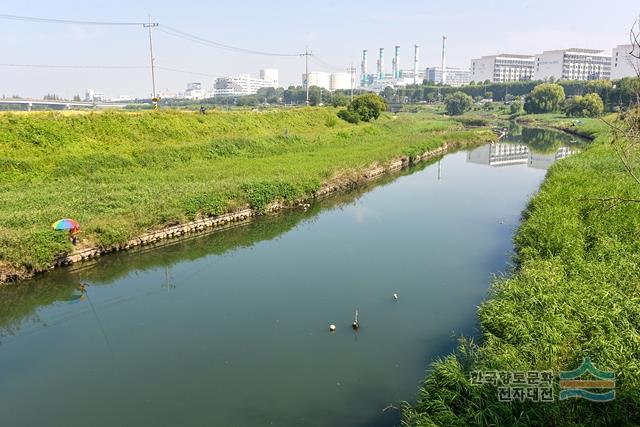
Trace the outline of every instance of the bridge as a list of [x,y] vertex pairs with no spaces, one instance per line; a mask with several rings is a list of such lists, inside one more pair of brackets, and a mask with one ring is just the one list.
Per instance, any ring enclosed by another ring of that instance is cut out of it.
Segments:
[[27,110],[30,111],[33,105],[58,106],[62,106],[67,109],[75,107],[102,108],[104,109],[109,108],[124,108],[129,104],[115,103],[99,103],[83,101],[50,100],[13,99],[0,99],[0,105],[27,105]]

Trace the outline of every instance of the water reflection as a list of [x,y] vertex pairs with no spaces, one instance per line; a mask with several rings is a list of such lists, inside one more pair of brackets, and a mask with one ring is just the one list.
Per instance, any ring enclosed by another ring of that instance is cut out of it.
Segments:
[[501,166],[526,165],[532,168],[546,170],[556,161],[577,153],[586,141],[556,130],[533,128],[527,128],[516,125],[512,125],[498,143],[488,144],[468,152],[467,162],[482,164],[497,167]]
[[547,169],[556,161],[574,154],[580,151],[563,145],[554,152],[550,153],[537,153],[531,149],[528,145],[523,144],[505,143],[491,143],[475,149],[468,152],[467,161],[473,163],[483,164],[495,167],[506,166],[521,165],[526,164],[528,167],[540,169]]

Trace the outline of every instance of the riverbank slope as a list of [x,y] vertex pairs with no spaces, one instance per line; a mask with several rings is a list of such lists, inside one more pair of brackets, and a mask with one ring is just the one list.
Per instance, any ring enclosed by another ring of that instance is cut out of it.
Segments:
[[[452,426],[481,425],[513,426],[518,425],[634,425],[640,423],[640,238],[640,204],[623,199],[638,199],[639,186],[625,170],[610,142],[609,127],[602,122],[587,119],[588,135],[595,137],[594,143],[583,152],[553,165],[538,195],[533,198],[523,215],[523,222],[515,237],[516,267],[511,276],[497,279],[492,286],[488,300],[479,307],[481,345],[462,340],[459,352],[435,363],[425,381],[416,405],[404,409],[404,425],[429,425]],[[558,400],[559,389],[556,382],[553,403],[525,401],[500,402],[496,387],[473,385],[470,378],[471,371],[553,371],[557,378],[558,372],[576,369],[587,356],[599,370],[616,372],[615,400],[607,403],[591,402],[585,399]],[[534,118],[538,123],[552,120],[548,117]]]
[[309,108],[263,112],[212,112],[206,115],[174,111],[130,113],[126,112],[0,114],[0,280],[25,277],[48,268],[56,257],[73,251],[65,233],[51,231],[50,224],[56,219],[70,217],[78,220],[82,226],[81,247],[107,247],[123,244],[143,234],[192,221],[247,209],[262,213],[273,201],[287,204],[314,196],[326,184],[354,180],[365,171],[389,165],[400,157],[408,159],[447,145],[457,147],[489,140],[493,135],[486,129],[465,130],[458,122],[431,115],[384,115],[377,122],[351,125],[337,118],[335,109]]

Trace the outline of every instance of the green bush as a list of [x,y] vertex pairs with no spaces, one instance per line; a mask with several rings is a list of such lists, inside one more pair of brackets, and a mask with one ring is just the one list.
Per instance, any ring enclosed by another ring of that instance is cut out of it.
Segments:
[[572,117],[600,117],[604,112],[604,104],[601,98],[597,93],[593,92],[583,96],[576,96],[570,99],[566,102],[565,111],[566,115]]
[[447,114],[452,115],[461,115],[466,112],[470,110],[473,104],[473,99],[468,95],[462,92],[456,92],[445,97],[445,103]]
[[524,113],[524,105],[521,100],[516,100],[515,102],[514,100],[510,106],[510,113],[515,116],[520,115]]
[[387,104],[385,100],[377,94],[370,93],[369,93],[355,97],[349,104],[347,108],[348,113],[345,113],[342,109],[338,114],[338,116],[347,122],[354,123],[361,121],[369,122],[378,119],[381,113],[387,109]]
[[338,117],[350,123],[356,124],[360,122],[360,118],[358,114],[355,112],[348,109],[342,109],[337,113]]

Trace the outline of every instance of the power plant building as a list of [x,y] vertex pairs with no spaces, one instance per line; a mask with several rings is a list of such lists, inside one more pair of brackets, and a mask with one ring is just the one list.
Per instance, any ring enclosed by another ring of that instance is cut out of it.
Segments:
[[394,54],[391,61],[392,66],[390,74],[385,72],[385,49],[379,47],[375,73],[368,73],[368,50],[363,50],[360,72],[361,73],[359,82],[361,87],[376,91],[382,90],[388,86],[402,86],[410,84],[421,84],[425,76],[423,71],[419,67],[419,45],[414,45],[413,67],[408,69],[401,69],[400,52],[401,47],[396,45],[394,48]]
[[334,73],[330,74],[330,90],[347,90],[352,88],[351,74],[346,72],[342,72],[338,73]]
[[425,71],[425,79],[427,82],[439,84],[445,84],[455,87],[457,87],[469,84],[471,80],[471,70],[467,68],[458,68],[446,67],[446,82],[444,81],[443,76],[442,67],[427,67]]

